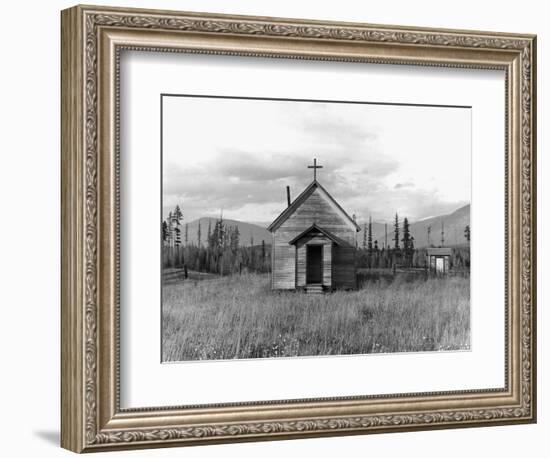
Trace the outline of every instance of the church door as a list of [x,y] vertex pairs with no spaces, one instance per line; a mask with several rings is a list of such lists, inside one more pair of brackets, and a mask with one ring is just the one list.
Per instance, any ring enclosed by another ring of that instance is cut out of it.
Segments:
[[322,274],[323,252],[323,245],[307,245],[306,272],[306,280],[307,284],[322,283]]

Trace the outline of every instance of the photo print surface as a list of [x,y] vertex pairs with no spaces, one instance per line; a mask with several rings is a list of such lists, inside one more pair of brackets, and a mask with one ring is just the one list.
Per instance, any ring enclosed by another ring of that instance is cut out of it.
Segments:
[[469,350],[470,346],[470,283],[471,107],[391,104],[365,102],[271,99],[165,94],[161,96],[162,208],[160,238],[162,287],[161,328],[162,362]]

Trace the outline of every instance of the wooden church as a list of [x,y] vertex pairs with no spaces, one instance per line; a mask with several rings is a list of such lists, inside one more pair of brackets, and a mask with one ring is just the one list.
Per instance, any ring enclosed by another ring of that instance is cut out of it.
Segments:
[[317,180],[316,173],[319,167],[315,158],[312,168],[314,172],[314,179],[292,203],[288,194],[288,206],[273,222],[268,228],[272,235],[272,275],[271,288],[277,290],[293,290],[302,289],[310,293],[319,293],[336,289],[352,289],[356,287],[356,272],[355,261],[357,233],[361,229],[356,223]]

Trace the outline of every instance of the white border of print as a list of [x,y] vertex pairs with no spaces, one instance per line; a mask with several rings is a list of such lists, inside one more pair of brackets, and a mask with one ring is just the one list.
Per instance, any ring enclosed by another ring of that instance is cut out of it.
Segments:
[[[504,172],[504,160],[504,72],[496,71],[345,63],[131,52],[124,51],[121,58],[121,253],[120,401],[122,408],[366,395],[500,388],[504,387]],[[471,316],[472,346],[470,351],[273,359],[160,364],[160,277],[159,273],[160,157],[160,93],[183,93],[212,95],[338,100],[472,106],[472,223]]]

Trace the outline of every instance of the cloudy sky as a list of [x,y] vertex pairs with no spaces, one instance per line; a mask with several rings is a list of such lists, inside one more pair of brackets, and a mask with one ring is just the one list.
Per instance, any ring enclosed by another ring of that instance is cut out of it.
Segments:
[[390,220],[395,212],[414,220],[451,212],[470,202],[471,110],[466,108],[402,106],[338,103],[163,96],[163,209],[165,214],[178,203],[182,209],[187,222],[200,217],[219,215],[221,210],[226,218],[252,222],[270,222],[286,207],[286,185],[290,186],[293,200],[313,179],[312,170],[307,168],[315,157],[324,168],[318,171],[318,180],[351,216],[354,212],[360,222],[371,216],[378,221]]

